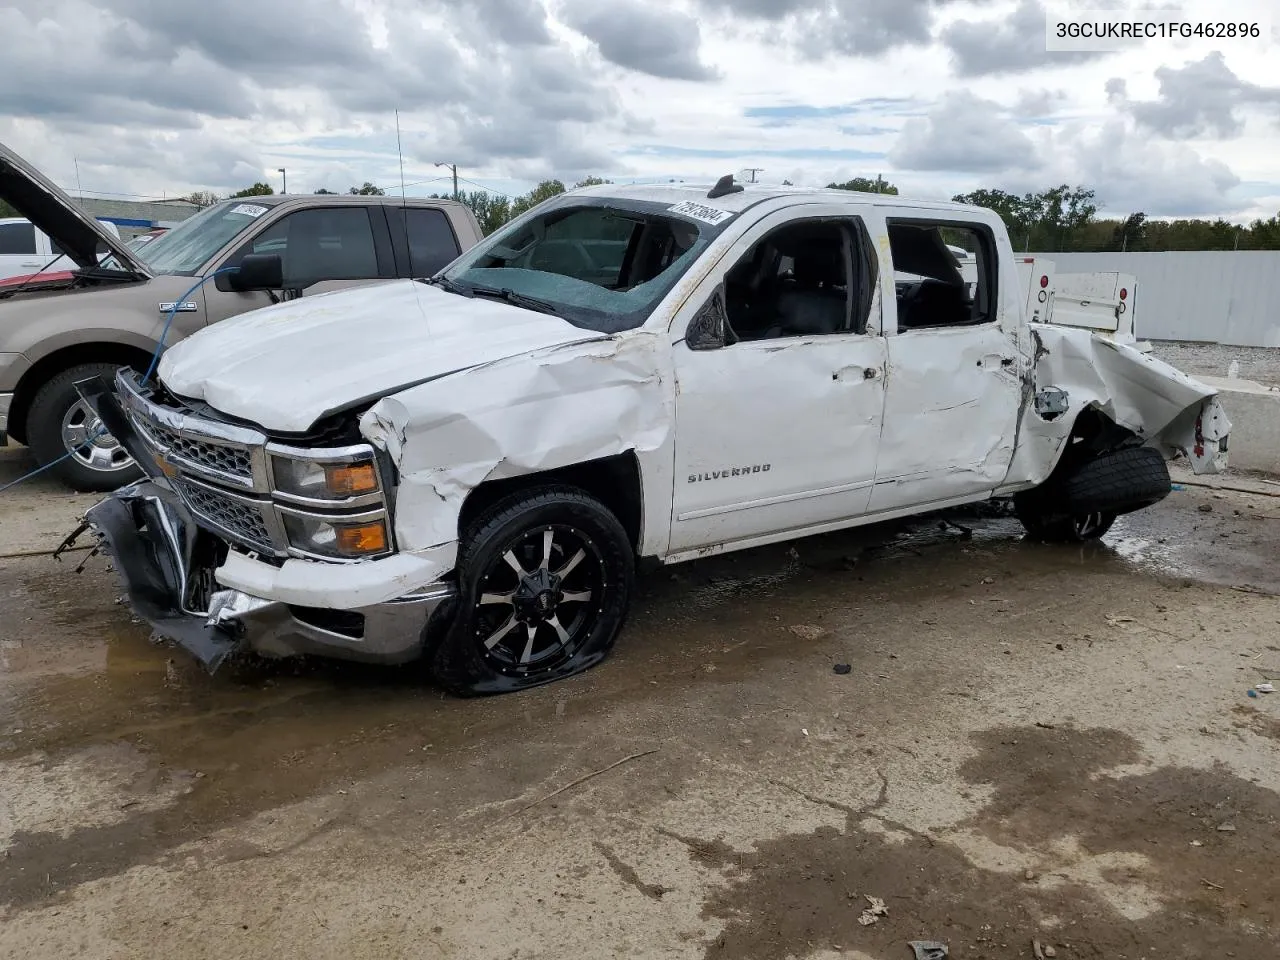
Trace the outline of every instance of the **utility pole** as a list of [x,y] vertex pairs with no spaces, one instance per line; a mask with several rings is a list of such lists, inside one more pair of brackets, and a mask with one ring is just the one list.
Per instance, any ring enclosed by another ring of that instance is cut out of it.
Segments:
[[437,167],[445,167],[451,170],[453,185],[453,196],[454,200],[459,200],[459,195],[458,184],[457,165],[455,164],[438,162],[434,165]]
[[763,168],[745,168],[746,172],[751,176],[749,182],[756,183],[756,173],[763,172]]
[[282,167],[283,168],[277,168],[282,175],[282,194],[287,194],[287,177],[286,168]]

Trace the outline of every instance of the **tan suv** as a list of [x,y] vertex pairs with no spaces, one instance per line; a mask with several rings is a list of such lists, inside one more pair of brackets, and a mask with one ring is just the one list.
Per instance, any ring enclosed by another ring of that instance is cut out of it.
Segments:
[[[430,276],[479,241],[483,234],[469,207],[439,199],[328,195],[282,195],[229,200],[209,207],[138,249],[132,249],[107,231],[25,161],[0,144],[0,196],[55,240],[79,269],[0,288],[0,444],[7,434],[29,447],[39,463],[77,490],[112,490],[140,475],[126,450],[106,433],[74,387],[77,382],[127,366],[146,371],[174,305],[180,298],[165,340],[166,347],[207,325],[285,299],[398,278]],[[227,271],[183,297],[200,279],[222,269]],[[243,272],[236,270],[248,254],[256,255]]]

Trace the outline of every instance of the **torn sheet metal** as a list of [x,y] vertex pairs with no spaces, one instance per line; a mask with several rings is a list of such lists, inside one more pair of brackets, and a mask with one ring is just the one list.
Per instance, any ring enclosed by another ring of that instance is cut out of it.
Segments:
[[1157,446],[1166,457],[1185,456],[1196,474],[1220,473],[1226,466],[1226,439],[1232,427],[1214,389],[1132,346],[1083,330],[1047,325],[1031,325],[1036,347],[1033,388],[1042,391],[1055,388],[1068,396],[1067,412],[1048,416],[1037,411],[1034,403],[1026,403],[1022,418],[1020,439],[1006,485],[1025,487],[1043,482],[1050,474],[1080,412],[1092,407],[1118,424]]
[[198,591],[197,538],[203,537],[171,490],[149,479],[123,488],[92,507],[86,514],[87,521],[106,544],[128,594],[133,609],[161,635],[175,641],[212,672],[241,645],[236,633],[207,622],[205,611],[188,608]]
[[483,481],[514,477],[633,451],[639,454],[655,451],[667,442],[674,419],[670,399],[660,380],[658,351],[666,339],[647,333],[630,333],[619,337],[553,347],[476,367],[448,378],[423,384],[379,401],[360,418],[361,431],[372,443],[387,450],[401,474],[396,500],[395,533],[400,549],[448,551],[457,540],[459,512],[468,493]]

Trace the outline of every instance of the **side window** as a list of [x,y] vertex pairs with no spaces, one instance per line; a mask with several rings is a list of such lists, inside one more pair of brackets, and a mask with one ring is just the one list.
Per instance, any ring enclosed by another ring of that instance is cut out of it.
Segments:
[[433,274],[454,260],[461,252],[447,215],[439,209],[423,208],[390,208],[393,224],[397,224],[407,237],[410,258],[409,275],[419,277]]
[[323,280],[376,279],[379,273],[374,237],[367,208],[348,209],[332,208],[308,209],[289,214],[266,229],[244,245],[228,263],[237,263],[247,253],[275,253],[282,257],[285,286],[302,288]]
[[35,235],[34,226],[30,223],[14,223],[0,224],[0,255],[34,255],[36,251]]
[[724,284],[728,325],[739,340],[753,340],[865,331],[871,295],[874,291],[875,259],[864,256],[862,234],[856,221],[816,220],[790,224],[772,232],[757,242],[727,274]]
[[892,219],[887,222],[891,255],[894,265],[899,330],[905,330],[975,325],[994,322],[996,282],[994,249],[989,232],[983,228],[951,223]]

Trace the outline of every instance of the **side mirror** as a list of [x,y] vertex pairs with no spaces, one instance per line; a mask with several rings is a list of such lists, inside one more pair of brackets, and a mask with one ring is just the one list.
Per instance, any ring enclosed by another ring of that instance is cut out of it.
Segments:
[[284,289],[282,257],[278,254],[247,254],[242,259],[237,270],[226,275],[229,287],[232,291],[241,292]]
[[719,349],[737,342],[738,338],[728,323],[725,307],[723,289],[718,287],[711,297],[692,319],[686,332],[685,341],[690,350],[702,351]]

